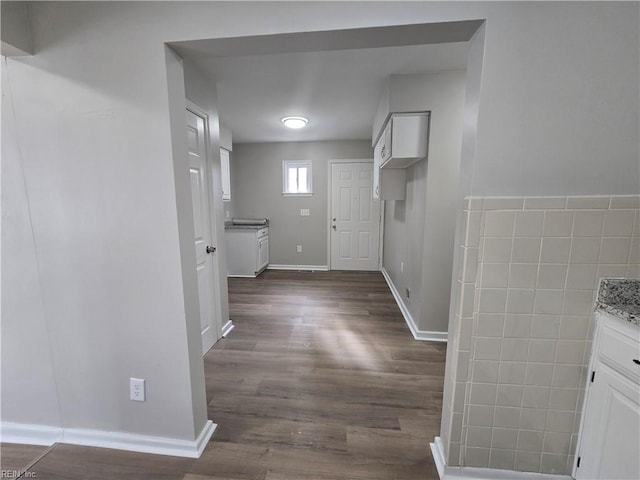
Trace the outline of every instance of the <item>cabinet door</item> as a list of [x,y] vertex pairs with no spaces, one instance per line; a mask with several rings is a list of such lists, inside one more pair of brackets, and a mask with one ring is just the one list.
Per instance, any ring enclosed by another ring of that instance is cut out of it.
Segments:
[[381,137],[376,144],[374,148],[373,178],[373,186],[372,190],[374,199],[380,198],[380,174],[381,156],[381,152],[380,152],[383,141],[383,137]]
[[392,125],[394,120],[392,117],[388,122],[385,128],[381,137],[382,143],[380,149],[381,161],[381,165],[391,158],[392,154]]
[[580,447],[580,465],[576,469],[576,479],[630,479],[637,480],[640,476],[640,386],[615,371],[601,362],[596,362],[594,383],[590,386],[584,420],[584,429]]
[[227,201],[231,200],[231,192],[230,169],[230,155],[228,150],[222,148],[220,149],[221,169],[222,185],[223,197],[223,201]]
[[256,268],[256,272],[259,272],[267,266],[269,262],[269,240],[268,236],[262,238],[258,241],[257,264]]

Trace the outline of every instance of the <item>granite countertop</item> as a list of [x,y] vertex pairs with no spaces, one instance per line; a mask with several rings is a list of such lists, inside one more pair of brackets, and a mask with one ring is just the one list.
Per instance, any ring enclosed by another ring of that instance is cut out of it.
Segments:
[[240,230],[258,230],[266,227],[269,225],[243,225],[225,224],[225,230],[237,229]]
[[233,218],[225,220],[224,224],[226,229],[251,229],[256,230],[264,228],[269,226],[268,219],[243,219]]
[[604,278],[601,280],[595,307],[636,325],[640,325],[640,280],[636,279],[622,279]]

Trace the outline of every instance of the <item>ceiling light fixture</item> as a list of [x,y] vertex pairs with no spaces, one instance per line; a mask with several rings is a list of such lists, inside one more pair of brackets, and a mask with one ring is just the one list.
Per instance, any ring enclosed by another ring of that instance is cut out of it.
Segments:
[[288,116],[281,119],[282,123],[287,127],[293,129],[299,129],[304,127],[308,124],[308,119],[304,117],[296,116]]

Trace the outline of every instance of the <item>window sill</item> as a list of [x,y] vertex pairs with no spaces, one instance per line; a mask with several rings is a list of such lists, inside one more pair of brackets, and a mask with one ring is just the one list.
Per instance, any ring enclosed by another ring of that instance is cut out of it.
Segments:
[[309,197],[313,196],[313,193],[282,193],[282,196],[287,197]]

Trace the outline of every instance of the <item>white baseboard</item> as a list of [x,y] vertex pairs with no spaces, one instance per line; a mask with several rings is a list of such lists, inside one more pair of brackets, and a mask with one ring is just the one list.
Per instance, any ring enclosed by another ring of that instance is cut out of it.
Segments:
[[416,340],[442,342],[447,342],[448,332],[428,331],[419,330],[402,297],[393,283],[386,269],[382,268],[381,272],[386,281],[403,316],[412,334]]
[[444,479],[445,473],[446,463],[444,455],[444,450],[441,439],[438,435],[434,440],[434,442],[429,444],[430,446],[438,474],[441,480]]
[[228,320],[222,328],[221,334],[222,332],[222,337],[226,337],[234,328],[235,326],[232,322],[231,320]]
[[2,422],[0,425],[0,442],[5,443],[11,443],[50,446],[59,441],[63,431],[62,427],[57,427],[42,425],[23,424],[10,422]]
[[442,442],[440,437],[436,437],[433,443],[429,443],[436,466],[440,480],[572,480],[572,477],[567,475],[558,475],[498,469],[469,467],[454,467],[446,466]]
[[1,438],[2,442],[51,446],[55,443],[62,443],[122,450],[137,452],[193,458],[199,458],[218,425],[208,420],[197,439],[193,441],[169,438],[99,430],[64,428],[35,425],[18,424],[5,422],[1,423]]
[[295,265],[273,264],[269,264],[267,267],[268,270],[280,270],[303,271],[328,271],[329,267],[326,265]]

